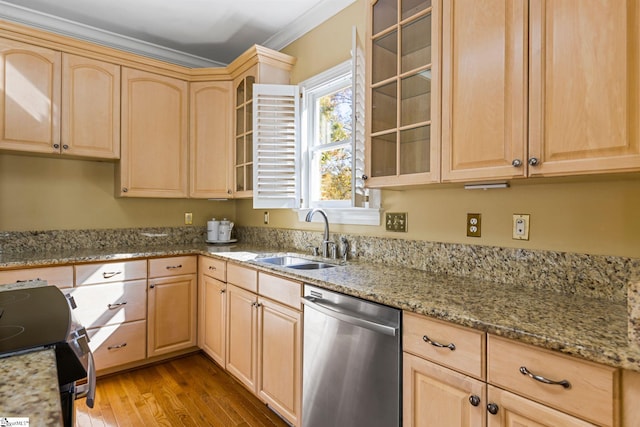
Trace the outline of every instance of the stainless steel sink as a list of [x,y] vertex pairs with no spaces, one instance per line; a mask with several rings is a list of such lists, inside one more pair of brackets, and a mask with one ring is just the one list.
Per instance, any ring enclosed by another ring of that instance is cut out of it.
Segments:
[[278,257],[260,258],[255,259],[255,261],[300,270],[308,270],[321,269],[335,267],[336,265],[334,264],[311,260],[293,256],[276,256]]

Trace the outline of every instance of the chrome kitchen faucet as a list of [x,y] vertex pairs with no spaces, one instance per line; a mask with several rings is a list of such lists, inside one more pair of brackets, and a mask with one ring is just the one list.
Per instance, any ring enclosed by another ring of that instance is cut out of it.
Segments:
[[322,209],[316,208],[308,212],[305,219],[306,222],[311,222],[313,216],[316,212],[321,214],[323,218],[325,226],[324,228],[324,232],[322,246],[322,256],[326,258],[329,257],[329,247],[333,244],[333,251],[335,254],[335,243],[329,240],[329,225],[328,218],[326,214]]

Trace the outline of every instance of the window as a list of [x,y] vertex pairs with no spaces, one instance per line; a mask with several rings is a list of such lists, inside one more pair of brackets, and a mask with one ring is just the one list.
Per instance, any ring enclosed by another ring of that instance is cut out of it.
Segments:
[[354,48],[355,55],[352,59],[309,79],[297,86],[275,85],[254,85],[254,208],[299,208],[299,217],[302,221],[310,208],[324,208],[332,223],[380,225],[379,191],[365,189],[362,177],[364,173],[364,63],[361,49]]

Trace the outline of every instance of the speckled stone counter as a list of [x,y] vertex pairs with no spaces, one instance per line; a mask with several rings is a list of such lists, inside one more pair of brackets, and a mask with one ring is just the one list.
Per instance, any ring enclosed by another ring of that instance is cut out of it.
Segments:
[[294,270],[257,262],[258,257],[284,253],[273,249],[247,244],[227,246],[209,246],[205,244],[186,244],[160,247],[117,248],[96,250],[84,249],[73,251],[53,251],[42,253],[3,254],[0,258],[0,269],[86,262],[98,262],[125,259],[194,254],[202,254],[242,263],[323,287],[473,328],[604,364],[640,371],[640,347],[629,340],[627,304],[617,299],[599,298],[572,293],[564,293],[537,288],[527,283],[505,283],[430,272],[423,270],[369,262],[349,261],[346,265],[320,270]]
[[[0,358],[0,417],[28,417],[31,426],[62,426],[62,421],[56,364],[55,349],[44,349],[8,357]],[[35,282],[0,285],[0,291],[46,285],[46,282]]]

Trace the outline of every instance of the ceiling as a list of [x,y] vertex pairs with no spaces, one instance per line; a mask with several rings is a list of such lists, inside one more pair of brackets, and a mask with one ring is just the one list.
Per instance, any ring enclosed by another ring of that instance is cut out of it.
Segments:
[[284,47],[356,0],[0,0],[0,19],[16,22],[58,33],[114,47],[190,67],[225,66],[255,43],[278,50]]

